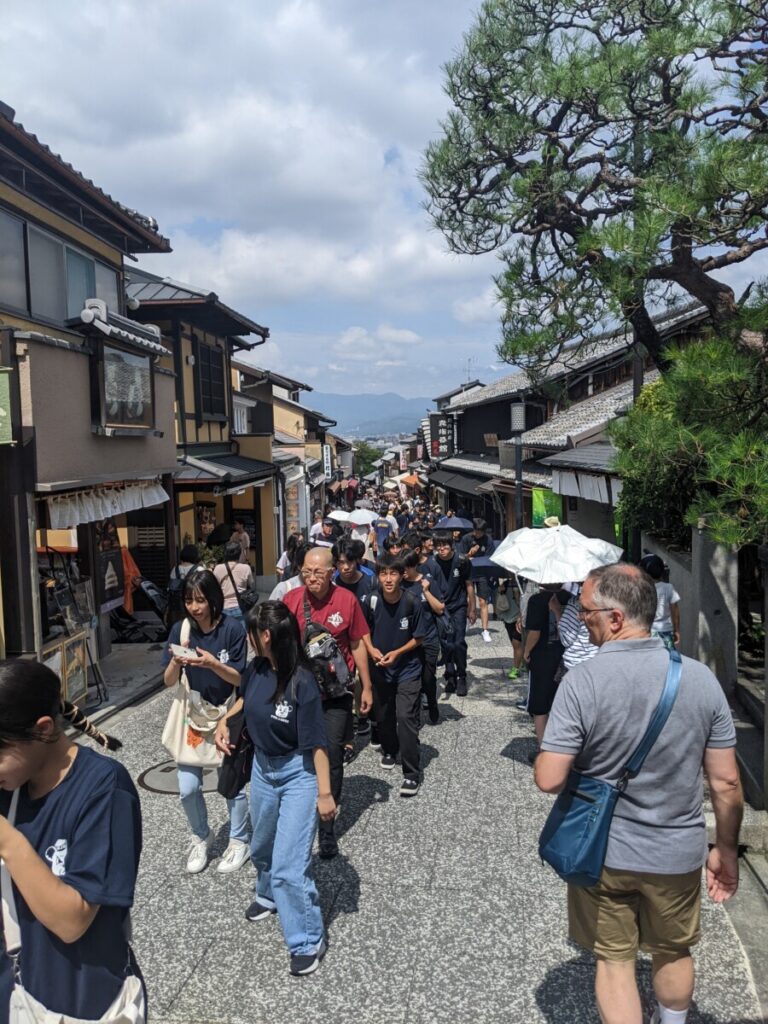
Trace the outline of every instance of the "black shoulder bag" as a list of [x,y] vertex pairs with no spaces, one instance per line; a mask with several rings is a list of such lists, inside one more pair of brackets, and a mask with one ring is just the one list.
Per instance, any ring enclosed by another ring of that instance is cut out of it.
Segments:
[[237,601],[239,607],[244,616],[259,603],[259,595],[254,585],[242,592],[238,591],[235,579],[227,560],[224,564],[232,584]]

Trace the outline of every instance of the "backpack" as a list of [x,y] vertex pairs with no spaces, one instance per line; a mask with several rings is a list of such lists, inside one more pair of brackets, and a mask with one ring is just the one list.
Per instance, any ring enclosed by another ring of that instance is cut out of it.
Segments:
[[312,621],[309,603],[305,597],[303,605],[305,624],[303,635],[303,642],[306,654],[309,658],[323,698],[330,699],[341,697],[349,693],[353,677],[345,658],[332,634],[321,624]]
[[167,608],[170,613],[180,613],[184,610],[183,592],[184,594],[185,578],[181,575],[179,563],[175,566],[176,576],[171,576],[168,589],[168,603]]

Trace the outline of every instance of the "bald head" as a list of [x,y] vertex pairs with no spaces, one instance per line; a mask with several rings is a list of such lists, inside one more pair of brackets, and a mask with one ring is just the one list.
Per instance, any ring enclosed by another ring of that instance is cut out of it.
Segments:
[[333,565],[332,551],[329,547],[320,546],[311,549],[305,556],[304,565],[309,568],[309,567],[321,569],[324,568],[330,569]]
[[310,549],[305,556],[302,568],[302,575],[306,588],[313,596],[322,600],[330,590],[332,584],[331,579],[333,571],[333,558],[331,548],[319,546]]

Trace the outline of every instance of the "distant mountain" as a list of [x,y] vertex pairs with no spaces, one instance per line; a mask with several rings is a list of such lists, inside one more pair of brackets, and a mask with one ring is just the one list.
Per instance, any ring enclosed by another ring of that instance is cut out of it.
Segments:
[[421,420],[433,404],[430,398],[405,398],[395,393],[343,395],[313,391],[302,396],[302,404],[321,412],[337,421],[338,426],[332,429],[334,433],[359,437],[406,433],[415,433]]

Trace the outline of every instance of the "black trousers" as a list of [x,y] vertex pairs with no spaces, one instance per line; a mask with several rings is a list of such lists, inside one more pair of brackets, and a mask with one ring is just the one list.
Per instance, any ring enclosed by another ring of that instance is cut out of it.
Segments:
[[422,692],[426,695],[429,708],[434,708],[437,704],[437,683],[436,679],[437,661],[440,647],[423,645],[421,649],[422,664],[421,687]]
[[[331,791],[336,805],[340,804],[343,781],[343,759],[345,739],[351,729],[353,696],[349,694],[344,696],[323,701],[323,710],[328,746],[328,754],[330,765],[330,773]],[[333,822],[320,822],[320,830],[333,831]]]
[[452,644],[443,646],[443,653],[446,678],[465,678],[467,669],[467,658],[468,650],[465,636],[467,620],[467,608],[465,606],[454,610],[448,610],[447,613],[450,618],[454,628],[454,635]]
[[403,777],[418,781],[420,777],[420,755],[419,732],[421,721],[420,705],[422,681],[420,676],[409,680],[394,683],[385,681],[382,673],[375,671],[373,679],[373,685],[375,697],[374,710],[383,753],[393,757],[400,753],[402,758]]

